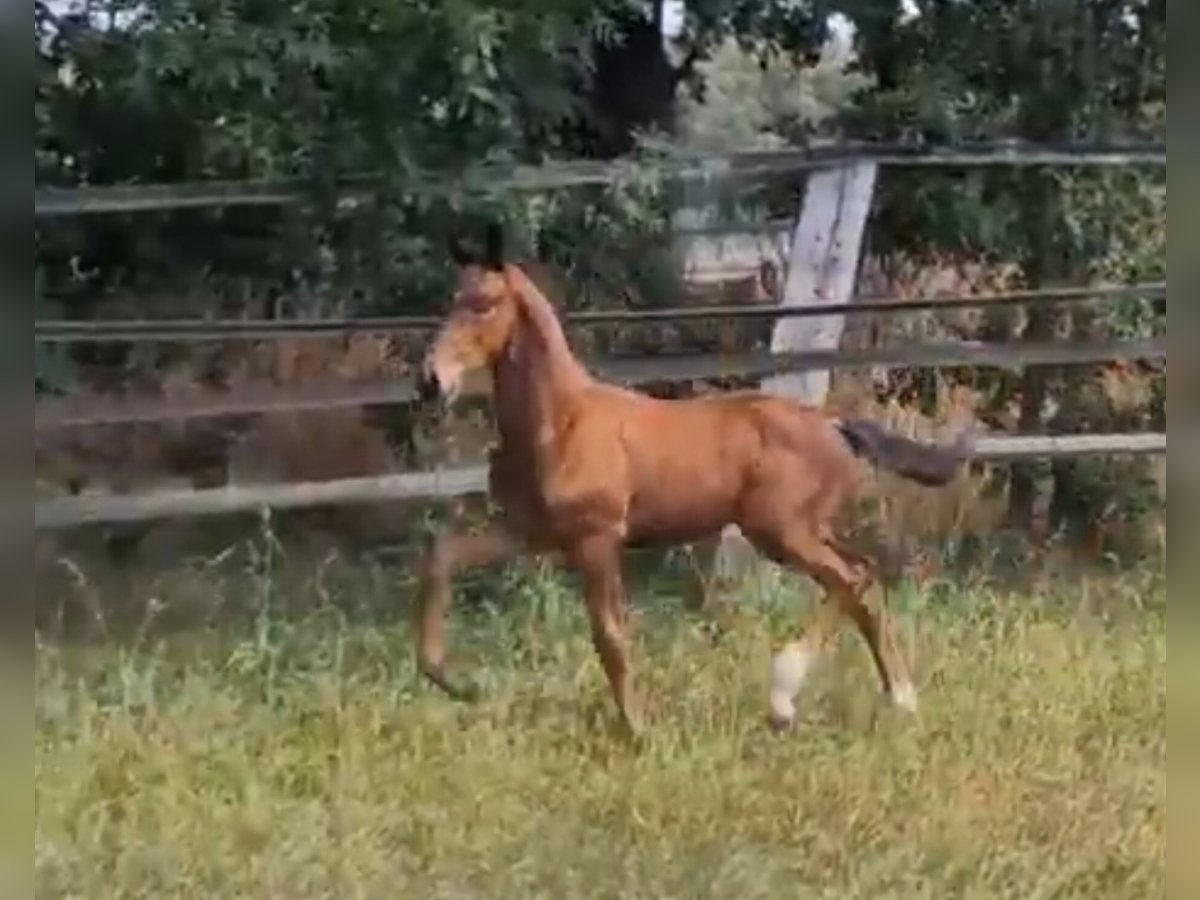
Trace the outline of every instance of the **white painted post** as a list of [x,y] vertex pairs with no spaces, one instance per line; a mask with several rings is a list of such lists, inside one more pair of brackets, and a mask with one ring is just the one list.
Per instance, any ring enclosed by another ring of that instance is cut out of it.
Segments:
[[[874,162],[860,161],[841,167],[814,171],[808,178],[802,209],[794,230],[781,306],[788,307],[852,301],[864,232],[873,197],[877,167]],[[838,348],[844,327],[845,315],[827,316],[778,319],[772,334],[771,351],[778,353]],[[764,380],[762,389],[815,406],[825,405],[830,382],[829,370],[789,373]],[[714,559],[714,574],[721,581],[731,580],[753,555],[736,525],[725,529]]]
[[[782,305],[790,308],[823,303],[850,302],[853,297],[863,237],[873,195],[877,168],[873,162],[855,162],[844,167],[814,171],[808,181],[802,211],[794,232]],[[772,336],[771,351],[780,353],[838,348],[844,327],[843,314],[801,318],[783,318],[777,321]],[[829,371],[807,371],[776,376],[763,383],[763,389],[817,406],[825,404],[830,382]]]

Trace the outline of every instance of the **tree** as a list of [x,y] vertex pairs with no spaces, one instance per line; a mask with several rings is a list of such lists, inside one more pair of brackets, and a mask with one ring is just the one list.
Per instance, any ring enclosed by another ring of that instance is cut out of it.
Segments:
[[[277,257],[269,278],[310,282],[329,276],[316,262],[331,255],[347,289],[346,264],[371,234],[377,235],[375,255],[389,285],[372,303],[388,302],[387,296],[430,297],[444,289],[444,273],[428,259],[454,215],[498,201],[456,191],[456,177],[469,165],[577,154],[589,101],[595,48],[615,37],[619,23],[629,19],[627,0],[553,0],[416,2],[319,0],[231,2],[227,0],[99,0],[78,14],[57,18],[42,4],[35,19],[35,50],[39,67],[35,98],[35,171],[39,184],[294,177],[313,184],[310,208],[288,218],[237,211],[221,219],[223,229],[291,235],[289,251],[252,257]],[[42,260],[52,262],[76,257],[106,285],[134,278],[138,260],[159,260],[152,277],[169,277],[204,266],[199,259],[180,260],[185,249],[229,244],[212,238],[212,225],[194,215],[88,223],[86,238],[65,227],[43,236]],[[382,176],[381,207],[374,219],[352,228],[332,204],[334,180],[367,172]],[[338,235],[349,230],[359,248],[337,247]],[[47,279],[52,293],[62,289],[61,277]]]

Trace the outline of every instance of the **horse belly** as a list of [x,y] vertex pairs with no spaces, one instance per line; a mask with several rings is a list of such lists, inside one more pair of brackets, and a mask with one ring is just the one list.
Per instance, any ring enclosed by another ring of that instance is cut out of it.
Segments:
[[630,538],[640,542],[679,543],[697,541],[718,532],[735,517],[746,475],[740,450],[744,443],[735,424],[714,417],[709,407],[699,407],[680,422],[678,408],[672,408],[672,416],[647,425],[640,433],[646,437],[626,454],[630,462],[633,488],[628,518]]
[[631,500],[628,522],[629,540],[634,543],[680,543],[700,540],[719,531],[734,518],[737,494],[723,486],[694,481],[690,483],[662,483],[635,493]]

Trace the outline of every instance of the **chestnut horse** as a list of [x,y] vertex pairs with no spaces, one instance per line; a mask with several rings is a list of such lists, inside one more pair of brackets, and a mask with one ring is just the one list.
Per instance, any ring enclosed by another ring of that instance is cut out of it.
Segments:
[[914,711],[917,697],[885,610],[867,605],[865,594],[876,580],[874,563],[836,538],[831,524],[874,463],[927,486],[951,482],[971,451],[965,439],[950,446],[930,446],[888,432],[872,421],[843,418],[762,392],[741,392],[667,401],[595,379],[572,353],[554,309],[519,266],[504,262],[499,228],[491,228],[482,258],[456,250],[457,286],[448,315],[424,358],[420,382],[421,398],[449,403],[458,395],[465,373],[490,368],[500,442],[490,452],[489,491],[504,513],[502,521],[480,535],[451,531],[434,538],[424,562],[418,617],[418,662],[423,674],[453,697],[469,695],[446,676],[443,630],[454,572],[521,554],[559,554],[582,576],[592,637],[624,724],[634,734],[640,730],[626,629],[622,547],[695,543],[710,539],[734,523],[763,556],[813,577],[826,595],[813,625],[772,658],[768,718],[776,728],[792,724],[795,698],[810,667],[826,647],[843,616],[853,622],[867,643],[883,690],[898,707]]

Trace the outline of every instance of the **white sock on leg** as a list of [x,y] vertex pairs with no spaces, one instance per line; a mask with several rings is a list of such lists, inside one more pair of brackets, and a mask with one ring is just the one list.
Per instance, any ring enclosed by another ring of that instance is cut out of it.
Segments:
[[769,697],[770,714],[773,723],[780,727],[792,725],[795,715],[795,707],[794,700],[800,689],[814,662],[814,655],[810,649],[800,642],[794,642],[787,645],[773,657],[771,668],[771,685]]

